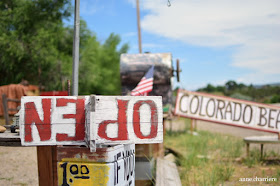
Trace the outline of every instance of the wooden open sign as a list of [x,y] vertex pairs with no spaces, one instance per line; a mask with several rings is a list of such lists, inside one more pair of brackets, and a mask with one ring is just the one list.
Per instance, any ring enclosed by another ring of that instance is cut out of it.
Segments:
[[163,127],[162,123],[163,119],[162,112],[162,100],[160,96],[138,97],[140,96],[91,96],[90,103],[86,118],[86,133],[89,146],[93,152],[96,144],[125,144],[132,143],[136,144],[151,143],[161,143],[163,138]]
[[144,143],[161,143],[163,139],[163,133],[162,98],[159,96],[147,96],[149,97],[139,96],[135,97],[131,96],[86,96],[82,97],[70,96],[56,96],[44,97],[28,96],[22,98],[21,103],[20,119],[21,143],[25,146],[50,145],[84,145],[89,144],[94,148],[95,144],[126,144],[133,143],[137,144]]

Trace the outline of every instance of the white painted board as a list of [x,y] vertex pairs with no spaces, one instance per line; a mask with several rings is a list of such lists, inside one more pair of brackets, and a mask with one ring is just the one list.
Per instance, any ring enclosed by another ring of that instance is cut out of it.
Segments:
[[21,107],[19,119],[21,141],[22,145],[26,146],[49,145],[85,145],[85,106],[89,101],[89,96],[80,97],[72,96],[26,96],[21,99]]
[[124,159],[122,158],[127,157],[133,154],[135,154],[135,144],[123,144],[119,145],[102,145],[102,147],[98,147],[96,148],[96,152],[90,152],[89,148],[77,146],[58,146],[57,149],[57,161],[65,161],[86,162],[104,162],[108,163],[113,162],[119,159]]
[[135,185],[135,155],[131,155],[122,159],[120,159],[114,162],[108,163],[101,163],[79,162],[58,162],[58,185],[69,184],[73,186],[78,185],[89,185],[120,186],[131,185],[131,186]]
[[95,152],[96,144],[115,144],[150,143],[161,143],[163,139],[163,133],[162,98],[159,96],[87,96],[80,97],[70,96],[27,96],[22,98],[21,103],[20,117],[19,117],[21,141],[22,145],[27,146],[50,145],[87,145],[92,149],[90,150]]
[[[97,148],[97,153],[86,153],[86,155],[82,157],[78,156],[82,154],[78,150],[72,149],[72,153],[68,150],[58,156],[59,161],[57,165],[57,169],[58,185],[69,185],[73,186],[78,185],[93,185],[116,186],[135,185],[135,162],[134,145],[117,145],[117,146],[99,149]],[[107,156],[105,155],[111,156],[104,162],[95,162],[95,157],[98,157],[100,153],[100,150],[110,154],[101,154]],[[58,149],[58,154],[61,151],[64,149]],[[74,155],[74,159],[70,157]],[[74,150],[77,154],[73,153]]]
[[87,135],[90,141],[99,144],[127,144],[132,143],[136,144],[151,143],[161,143],[163,140],[163,120],[162,97],[158,96],[91,96],[90,103],[90,114],[87,115]]
[[194,92],[183,90],[179,90],[177,96],[175,111],[175,115],[190,118],[201,120],[212,121],[212,122],[230,125],[252,129],[276,133],[280,133],[280,107],[270,105],[247,101],[221,96],[217,96],[209,94],[204,93]]

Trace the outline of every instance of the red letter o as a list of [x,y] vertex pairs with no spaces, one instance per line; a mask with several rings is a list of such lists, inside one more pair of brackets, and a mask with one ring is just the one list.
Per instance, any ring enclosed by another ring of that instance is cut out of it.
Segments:
[[[158,114],[156,105],[154,101],[150,100],[139,100],[141,101],[137,101],[134,105],[133,112],[133,124],[134,132],[137,137],[141,139],[149,139],[154,138],[157,136],[158,124]],[[147,104],[150,106],[151,112],[151,121],[150,119],[151,127],[150,134],[146,136],[143,135],[140,129],[140,108],[143,104]]]

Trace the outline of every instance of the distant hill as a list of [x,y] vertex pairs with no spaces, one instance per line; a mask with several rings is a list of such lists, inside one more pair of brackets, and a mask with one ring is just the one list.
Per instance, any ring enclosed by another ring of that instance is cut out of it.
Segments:
[[227,82],[222,86],[214,86],[210,84],[203,88],[198,89],[197,91],[200,92],[205,92],[213,94],[220,94],[231,97],[235,98],[240,99],[258,102],[265,103],[280,103],[280,83],[274,83],[259,85],[246,85],[242,83],[238,83],[234,81],[231,80]]
[[280,83],[272,83],[268,84],[256,85],[252,85],[256,88],[261,88],[267,86],[275,87],[276,86],[280,86]]

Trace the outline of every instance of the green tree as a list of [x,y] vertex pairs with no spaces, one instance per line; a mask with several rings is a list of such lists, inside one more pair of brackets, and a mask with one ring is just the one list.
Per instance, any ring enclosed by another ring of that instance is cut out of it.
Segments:
[[34,1],[26,0],[18,0],[14,1],[6,0],[0,0],[0,50],[0,78],[1,80],[0,85],[19,82],[23,79],[28,79],[32,84],[46,85],[48,89],[57,88],[58,80],[61,75],[65,73],[63,67],[65,63],[69,63],[70,57],[64,49],[60,50],[61,45],[66,36],[68,31],[63,26],[62,19],[71,16],[71,9],[70,0],[38,0]]
[[112,33],[103,44],[102,44],[97,41],[96,36],[92,36],[88,41],[84,49],[81,54],[80,66],[81,72],[79,76],[80,77],[79,88],[79,94],[100,94],[113,95],[120,94],[121,92],[119,65],[120,55],[122,53],[126,53],[128,49],[128,45],[126,44],[122,45],[119,50],[118,47],[121,41],[119,36]]
[[215,93],[215,94],[219,92],[224,94],[224,95],[239,99],[267,103],[275,103],[280,102],[280,84],[275,84],[258,86],[254,86],[251,84],[248,86],[242,83],[239,84],[234,81],[230,80],[230,81],[226,82],[224,86],[218,86],[216,87],[209,84],[206,87],[198,89],[197,91],[209,92],[210,93]]
[[228,81],[225,85],[226,90],[229,91],[233,91],[237,89],[238,88],[238,84],[234,81],[230,80],[231,81]]
[[[67,79],[71,79],[72,69],[73,28],[67,27],[63,25],[63,19],[67,19],[72,14],[72,8],[70,0],[17,0],[13,1],[7,0],[0,0],[0,58],[0,85],[14,83],[18,83],[23,79],[27,79],[30,83],[44,86],[46,90],[61,90]],[[120,41],[119,35],[111,34],[104,43],[98,42],[97,38],[87,27],[85,21],[80,20],[80,45],[79,94],[120,94],[119,58],[121,53],[125,53],[128,49],[128,44],[119,47]]]
[[217,88],[216,88],[218,92],[224,93],[225,91],[225,87],[223,86],[217,86]]
[[273,95],[270,101],[270,103],[280,103],[280,95],[275,95],[277,94]]
[[216,87],[210,84],[209,83],[205,89],[206,92],[215,92],[216,91]]

